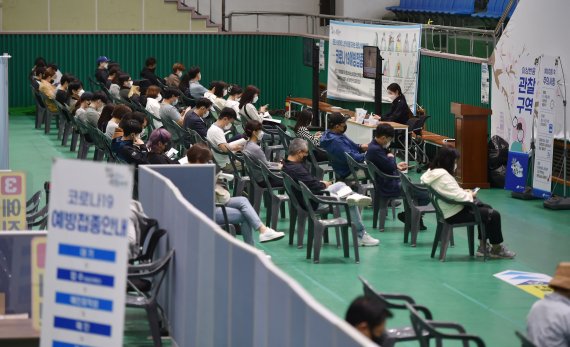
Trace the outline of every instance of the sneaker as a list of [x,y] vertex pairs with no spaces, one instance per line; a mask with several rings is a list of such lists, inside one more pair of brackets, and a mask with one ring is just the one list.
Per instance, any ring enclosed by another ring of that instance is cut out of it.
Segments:
[[371,205],[372,199],[368,196],[355,193],[356,194],[352,194],[346,198],[346,202],[351,206],[366,207]]
[[267,228],[265,232],[260,234],[259,238],[261,243],[273,241],[276,241],[283,238],[285,235],[285,233],[276,231],[270,228]]
[[359,238],[358,244],[359,242],[359,246],[377,246],[380,242],[379,240],[372,237],[367,233],[365,231],[364,234],[361,238]]
[[515,257],[516,253],[508,250],[504,245],[500,245],[497,247],[492,247],[491,251],[489,252],[489,256],[492,258],[502,258],[511,259]]
[[[484,252],[482,248],[480,246],[477,248],[476,255],[478,257],[482,257],[484,256]],[[487,250],[487,254],[490,255],[492,248],[492,247],[488,242],[486,245]]]

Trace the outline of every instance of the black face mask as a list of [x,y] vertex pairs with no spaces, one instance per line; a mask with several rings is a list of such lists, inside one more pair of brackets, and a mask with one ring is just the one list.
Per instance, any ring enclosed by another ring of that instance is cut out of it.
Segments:
[[341,130],[341,134],[344,134],[347,130],[347,125],[345,122],[343,129]]

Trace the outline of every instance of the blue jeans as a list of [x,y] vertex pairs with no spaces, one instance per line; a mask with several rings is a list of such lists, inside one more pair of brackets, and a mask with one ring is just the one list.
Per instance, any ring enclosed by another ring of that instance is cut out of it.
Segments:
[[[248,244],[254,246],[253,231],[258,229],[261,227],[262,223],[260,219],[247,198],[243,197],[233,197],[225,204],[229,224],[239,224],[244,241]],[[222,209],[218,207],[215,211],[214,221],[219,224],[225,223]]]

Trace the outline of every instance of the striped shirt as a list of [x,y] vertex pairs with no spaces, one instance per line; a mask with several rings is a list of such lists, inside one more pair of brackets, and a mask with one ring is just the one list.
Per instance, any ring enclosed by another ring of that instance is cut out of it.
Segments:
[[320,137],[316,137],[316,136],[311,134],[305,126],[300,126],[296,132],[296,135],[300,138],[304,139],[311,142],[316,146],[320,146]]

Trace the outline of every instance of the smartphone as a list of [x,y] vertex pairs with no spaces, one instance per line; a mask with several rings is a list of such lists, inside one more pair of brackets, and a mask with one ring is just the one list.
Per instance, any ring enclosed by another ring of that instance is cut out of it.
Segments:
[[473,193],[477,193],[480,189],[480,187],[477,187],[473,189]]

